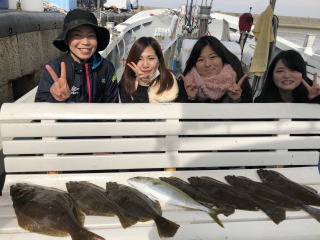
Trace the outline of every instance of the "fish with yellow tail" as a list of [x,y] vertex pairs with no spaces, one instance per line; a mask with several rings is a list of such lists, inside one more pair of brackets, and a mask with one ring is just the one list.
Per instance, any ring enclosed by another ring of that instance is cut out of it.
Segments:
[[161,203],[165,203],[185,208],[207,212],[212,219],[218,224],[222,227],[224,227],[221,221],[217,215],[220,214],[220,211],[216,209],[206,207],[197,202],[188,195],[182,191],[175,187],[165,182],[155,178],[138,176],[128,179],[128,183],[135,188],[141,192],[145,194],[151,198],[157,200]]

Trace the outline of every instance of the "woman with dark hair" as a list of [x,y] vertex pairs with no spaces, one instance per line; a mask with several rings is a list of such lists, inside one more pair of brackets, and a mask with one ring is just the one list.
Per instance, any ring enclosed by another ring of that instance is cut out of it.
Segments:
[[313,74],[313,81],[307,78],[306,64],[302,56],[297,51],[291,50],[283,51],[274,57],[268,69],[266,80],[259,96],[255,100],[255,102],[263,103],[274,102],[285,102],[308,103],[317,102],[315,103],[320,103],[320,87],[317,83],[317,74]]
[[115,103],[119,102],[118,91],[118,85],[114,67],[112,63],[101,56],[98,52],[105,49],[109,43],[110,34],[107,29],[98,25],[97,19],[93,13],[82,9],[75,9],[68,12],[64,20],[63,31],[52,43],[55,47],[66,54],[52,60],[47,64],[41,74],[37,91],[35,98],[35,102],[77,102],[100,103]]
[[142,37],[135,42],[131,48],[127,59],[125,68],[120,83],[120,94],[121,102],[127,103],[130,102],[138,103],[153,102],[183,102],[187,100],[183,86],[178,81],[173,74],[166,67],[160,45],[158,43],[153,37]]
[[251,87],[247,79],[247,75],[243,73],[241,63],[238,58],[227,49],[217,38],[210,36],[202,36],[195,44],[186,63],[186,67],[181,78],[183,79],[185,88],[188,96],[188,99],[194,102],[215,102],[219,103],[238,102],[252,102],[252,92]]

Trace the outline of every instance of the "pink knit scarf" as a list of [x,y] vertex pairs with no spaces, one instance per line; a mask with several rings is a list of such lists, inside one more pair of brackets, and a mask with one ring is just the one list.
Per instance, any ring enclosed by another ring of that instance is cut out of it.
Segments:
[[[221,98],[232,85],[236,83],[236,73],[229,64],[225,64],[219,74],[209,77],[201,77],[194,66],[189,73],[185,76],[184,81],[185,88],[189,98],[194,99],[198,97],[205,99],[212,99],[216,100]],[[198,92],[195,92],[195,88],[196,90]]]

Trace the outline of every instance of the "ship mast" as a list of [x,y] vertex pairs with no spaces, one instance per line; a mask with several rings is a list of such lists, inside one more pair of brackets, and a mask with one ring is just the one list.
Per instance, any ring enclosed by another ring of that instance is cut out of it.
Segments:
[[187,0],[186,12],[185,19],[186,19],[184,27],[184,30],[186,30],[186,35],[190,37],[194,37],[198,38],[202,36],[207,35],[208,31],[208,26],[210,22],[212,19],[210,15],[212,6],[213,0],[207,1],[209,0],[203,0],[201,1],[201,5],[193,5],[194,0],[190,0],[190,4],[189,5]]
[[97,0],[97,15],[98,25],[101,26],[102,25],[101,22],[101,9],[100,2],[101,4],[100,0]]
[[[211,15],[210,17],[211,9],[211,8],[213,0],[211,0],[211,1],[210,5],[207,4],[207,0],[205,1],[205,5],[203,4],[202,4],[200,5],[198,15],[197,13],[197,18],[199,22],[199,25],[198,38],[202,36],[207,35],[208,31],[209,20],[210,22],[211,20]],[[201,2],[203,3],[203,1]]]

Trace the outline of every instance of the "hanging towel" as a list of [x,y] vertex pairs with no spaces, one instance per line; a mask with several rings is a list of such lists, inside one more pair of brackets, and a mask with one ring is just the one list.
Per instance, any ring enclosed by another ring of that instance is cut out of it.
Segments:
[[257,39],[256,47],[250,69],[250,72],[258,76],[262,76],[266,70],[268,61],[269,47],[270,42],[274,41],[274,37],[272,25],[273,11],[271,5],[269,5],[264,12],[261,13],[258,19],[252,32],[254,32],[253,33]]

